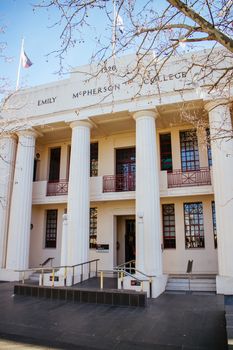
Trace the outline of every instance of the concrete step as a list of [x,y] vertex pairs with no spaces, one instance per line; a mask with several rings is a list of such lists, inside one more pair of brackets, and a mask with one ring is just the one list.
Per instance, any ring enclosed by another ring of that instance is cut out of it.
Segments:
[[177,277],[172,276],[174,277],[169,277],[168,280],[166,288],[167,291],[189,291],[187,290],[196,291],[208,291],[215,292],[216,290],[216,283],[215,278],[207,278],[203,277],[203,278],[199,277],[191,278],[185,277],[187,278],[181,277],[183,278],[176,276]]

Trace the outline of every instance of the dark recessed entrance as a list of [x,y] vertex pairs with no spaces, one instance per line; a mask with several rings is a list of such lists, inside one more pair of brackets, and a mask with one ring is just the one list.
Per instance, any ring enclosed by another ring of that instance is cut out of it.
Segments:
[[135,242],[135,219],[127,219],[125,222],[125,262],[132,261],[130,260],[135,260],[135,247],[136,249]]

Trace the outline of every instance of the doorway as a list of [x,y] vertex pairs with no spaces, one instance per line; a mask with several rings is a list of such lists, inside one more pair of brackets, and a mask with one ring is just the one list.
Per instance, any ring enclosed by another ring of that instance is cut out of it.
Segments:
[[135,241],[136,243],[135,234],[135,215],[121,215],[116,217],[116,234],[117,232],[116,241],[116,265],[124,264],[126,262],[135,259]]
[[130,260],[135,260],[135,247],[136,249],[135,242],[135,219],[127,219],[125,222],[125,262],[132,261]]

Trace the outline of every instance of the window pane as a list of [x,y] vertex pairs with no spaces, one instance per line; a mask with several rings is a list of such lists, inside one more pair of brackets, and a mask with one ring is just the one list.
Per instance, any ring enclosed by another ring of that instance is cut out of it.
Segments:
[[175,215],[174,204],[164,204],[163,206],[162,204],[163,224],[163,235],[164,249],[171,248],[176,248],[175,226]]
[[48,248],[56,248],[57,232],[57,209],[53,209],[51,210],[47,210],[46,213],[46,228],[45,247]]
[[96,248],[97,240],[97,208],[90,208],[90,225],[89,242],[89,247],[92,248]]
[[199,155],[197,137],[196,130],[188,130],[180,132],[180,141],[181,157],[181,161],[182,171],[199,170]]
[[196,202],[198,203],[184,203],[184,213],[185,235],[185,247],[188,248],[204,248],[204,236],[203,215],[203,207],[201,202]]
[[172,170],[172,158],[171,139],[171,134],[169,133],[167,134],[160,134],[160,150],[161,166],[161,170],[166,170],[171,172]]
[[92,143],[90,146],[90,175],[91,177],[98,176],[98,143]]
[[60,160],[61,148],[59,147],[60,148],[55,148],[50,150],[50,162],[49,177],[49,181],[59,181],[60,173]]
[[212,219],[213,225],[214,241],[214,247],[217,248],[217,234],[216,219],[215,203],[216,202],[212,201]]

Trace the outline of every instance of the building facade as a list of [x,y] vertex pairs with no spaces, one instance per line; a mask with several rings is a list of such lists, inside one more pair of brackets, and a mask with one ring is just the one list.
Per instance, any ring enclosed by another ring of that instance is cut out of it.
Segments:
[[[109,270],[128,261],[136,259],[136,269],[155,279],[155,297],[164,290],[168,274],[185,274],[188,260],[193,260],[193,273],[217,275],[217,293],[233,294],[233,232],[233,148],[232,139],[216,136],[216,130],[232,130],[231,100],[203,98],[190,85],[190,78],[181,62],[173,61],[159,77],[160,92],[154,84],[145,84],[138,94],[137,83],[126,82],[116,74],[122,67],[133,62],[133,55],[110,63],[96,78],[92,66],[82,67],[72,73],[69,79],[18,92],[3,112],[2,129],[0,140],[0,176],[1,180],[0,235],[0,280],[16,280],[20,278],[19,270],[37,267],[48,258],[54,258],[54,266],[72,265],[99,258],[99,269]],[[197,117],[204,122],[201,128],[184,118],[183,114]],[[91,79],[87,79],[88,74],[92,74]]]

